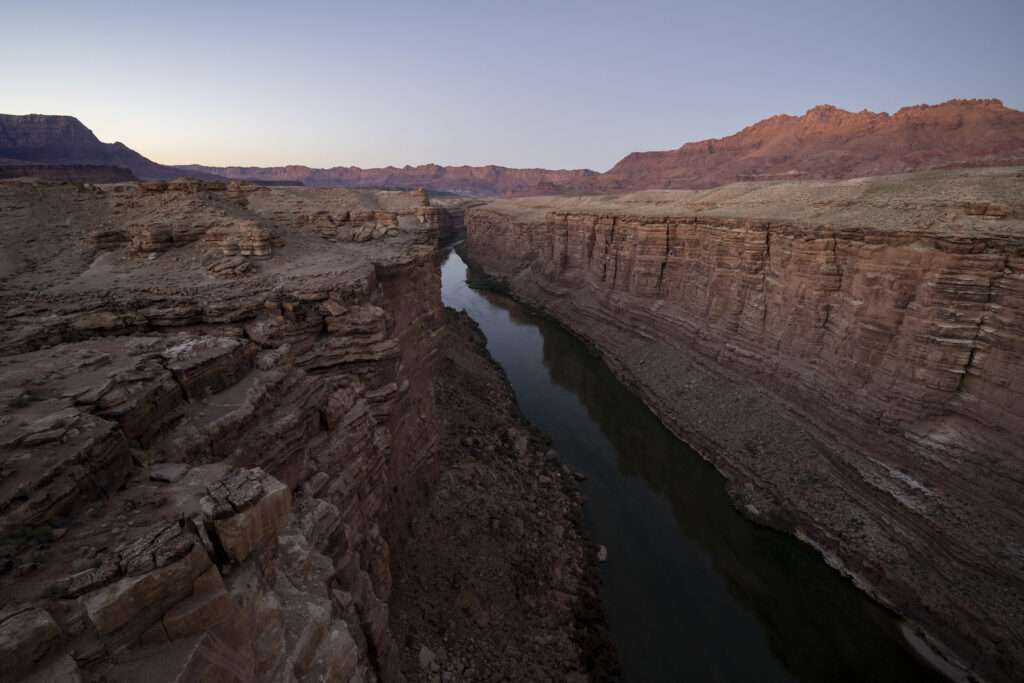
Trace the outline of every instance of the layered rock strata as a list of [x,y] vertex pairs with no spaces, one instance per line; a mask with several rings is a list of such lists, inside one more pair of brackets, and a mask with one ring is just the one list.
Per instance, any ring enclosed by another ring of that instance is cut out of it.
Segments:
[[468,208],[482,204],[483,200],[454,197],[444,197],[431,200],[431,205],[438,209],[438,217],[439,243],[447,244],[463,237],[465,233],[465,215]]
[[[635,152],[626,156],[607,172],[577,181],[589,191],[610,192],[629,190],[707,188],[738,181],[838,179],[949,168],[1005,166],[1024,163],[1024,112],[1003,106],[1000,100],[952,100],[936,105],[906,106],[893,114],[864,111],[852,112],[828,105],[817,106],[800,116],[776,115],[723,138],[691,142],[671,151]],[[537,194],[554,194],[553,188],[538,188]]]
[[1024,174],[1018,168],[795,184],[740,184],[707,191],[645,192],[631,195],[505,200],[468,210],[468,254],[493,274],[505,276],[514,295],[547,311],[599,349],[612,369],[637,391],[670,428],[698,449],[730,478],[734,499],[749,515],[799,535],[876,597],[916,623],[954,658],[981,676],[1001,680],[1024,668],[1024,523],[1019,504],[1024,471]]
[[18,182],[0,183],[2,274],[0,462],[0,652],[0,680],[32,674],[43,680],[401,680],[400,652],[390,628],[391,550],[436,477],[439,436],[433,385],[444,333],[436,257],[437,214],[424,195],[303,189],[281,190],[187,179],[138,185],[76,186]]

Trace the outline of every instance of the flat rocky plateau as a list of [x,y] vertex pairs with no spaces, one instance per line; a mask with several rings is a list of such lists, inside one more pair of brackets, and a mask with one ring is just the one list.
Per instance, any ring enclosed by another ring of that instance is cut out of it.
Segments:
[[582,578],[589,562],[578,527],[580,501],[568,475],[519,416],[504,378],[483,355],[479,332],[441,306],[436,236],[455,219],[430,203],[425,193],[265,187],[183,179],[114,185],[0,181],[0,557],[0,681],[12,680],[382,680],[581,680],[598,671],[585,645],[601,633],[593,586]]

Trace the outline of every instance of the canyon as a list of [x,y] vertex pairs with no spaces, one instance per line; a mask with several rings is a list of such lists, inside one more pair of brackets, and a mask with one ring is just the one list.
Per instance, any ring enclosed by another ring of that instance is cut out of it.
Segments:
[[[507,373],[490,358],[482,324],[442,305],[439,242],[457,241],[480,286],[510,294],[537,313],[574,333],[669,429],[725,475],[730,504],[759,525],[793,535],[906,622],[908,631],[978,680],[1004,680],[1024,668],[1024,518],[1018,506],[1024,471],[1024,115],[995,100],[955,100],[882,114],[817,107],[800,117],[774,116],[727,138],[627,156],[607,173],[435,165],[378,168],[160,166],[119,143],[104,144],[74,117],[0,116],[0,680],[536,680],[613,680],[617,655],[602,611],[598,549],[584,526],[585,451],[569,470],[548,438],[521,413]],[[550,382],[572,384],[547,356],[561,342],[547,341],[538,367],[553,365]],[[828,670],[801,661],[811,680]],[[774,653],[782,680],[792,662]]]
[[613,371],[675,432],[726,475],[734,505],[753,519],[806,541],[860,586],[924,632],[932,646],[982,679],[1007,680],[1024,666],[1021,614],[1024,610],[1024,521],[1018,508],[1024,465],[1024,177],[1021,167],[932,172],[841,181],[736,183],[707,190],[658,190],[625,194],[507,199],[468,209],[466,254],[517,298],[551,316],[594,347]]
[[[404,193],[294,187],[284,189],[185,178],[141,183],[97,185],[0,180],[0,303],[5,321],[0,335],[0,680],[376,680],[488,678],[584,680],[595,675],[582,644],[600,616],[581,621],[576,602],[594,602],[594,590],[582,577],[588,562],[572,476],[517,411],[511,391],[486,355],[473,323],[441,306],[436,240],[447,210],[433,206],[424,190]],[[494,562],[475,551],[489,546],[519,557],[518,564]]]

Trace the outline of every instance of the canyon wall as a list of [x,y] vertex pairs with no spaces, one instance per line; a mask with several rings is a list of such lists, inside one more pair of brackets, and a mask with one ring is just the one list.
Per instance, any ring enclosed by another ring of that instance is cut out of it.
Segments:
[[467,253],[490,273],[507,278],[513,295],[548,312],[601,351],[610,367],[673,429],[729,477],[733,501],[755,519],[801,536],[868,591],[919,626],[954,659],[984,678],[1004,679],[1023,667],[1024,519],[1019,504],[1024,472],[1024,202],[1024,175],[1017,170],[934,173],[832,183],[740,184],[709,191],[647,192],[631,195],[502,200],[467,211]]
[[4,261],[0,451],[0,592],[0,680],[32,674],[43,680],[333,680],[401,680],[400,653],[389,624],[390,542],[400,535],[436,477],[439,438],[433,384],[444,334],[436,254],[437,219],[424,194],[278,190],[186,180],[169,183],[94,187],[14,182],[0,183]]

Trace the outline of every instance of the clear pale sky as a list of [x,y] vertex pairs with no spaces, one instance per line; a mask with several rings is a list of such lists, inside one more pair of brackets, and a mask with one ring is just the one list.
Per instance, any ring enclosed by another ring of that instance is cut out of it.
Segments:
[[58,2],[0,0],[0,112],[75,115],[104,142],[121,141],[155,161],[168,164],[358,166],[365,167],[427,163],[606,169],[630,151],[675,148],[685,142],[728,135],[778,112],[797,115],[818,104],[892,113],[903,106],[957,98],[998,97],[1009,107],[1024,109],[1024,0],[866,0],[824,1],[706,0],[702,2],[636,1],[394,2]]

